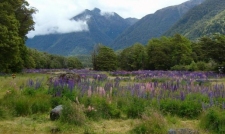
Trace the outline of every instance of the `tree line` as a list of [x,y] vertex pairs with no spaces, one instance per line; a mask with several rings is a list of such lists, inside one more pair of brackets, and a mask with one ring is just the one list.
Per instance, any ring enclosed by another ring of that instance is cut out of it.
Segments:
[[94,70],[118,70],[116,69],[130,71],[147,69],[150,70],[179,70],[198,71],[202,71],[219,70],[217,69],[225,67],[225,36],[220,34],[213,34],[215,35],[201,37],[199,40],[193,42],[182,35],[177,34],[171,37],[167,37],[153,38],[145,45],[138,43],[124,49],[119,52],[115,52],[110,48],[103,45],[98,45],[94,50],[92,54],[92,62]]
[[45,69],[53,69],[70,68],[68,69],[73,68],[79,69],[83,68],[83,66],[79,59],[77,57],[73,56],[66,57],[58,55],[55,55],[44,52],[40,52],[34,49],[28,49],[29,61],[28,65],[27,63],[26,66],[28,68]]

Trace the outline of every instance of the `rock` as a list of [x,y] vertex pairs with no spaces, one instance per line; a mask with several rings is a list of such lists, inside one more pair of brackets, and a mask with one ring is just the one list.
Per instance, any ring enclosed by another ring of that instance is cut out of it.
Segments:
[[170,129],[168,132],[168,134],[176,134],[176,130]]
[[53,109],[51,110],[50,115],[50,119],[53,121],[59,118],[63,108],[62,105],[58,105],[60,106],[57,106]]

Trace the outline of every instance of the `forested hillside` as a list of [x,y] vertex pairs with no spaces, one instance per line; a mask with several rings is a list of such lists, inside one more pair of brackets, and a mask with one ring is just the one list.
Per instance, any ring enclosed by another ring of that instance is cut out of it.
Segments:
[[195,39],[205,35],[210,35],[216,33],[218,33],[225,34],[224,27],[225,29],[225,1],[223,0],[206,0],[205,2],[200,5],[195,7],[192,9],[178,22],[169,30],[163,35],[170,36],[171,36],[175,34],[175,33],[179,33],[191,39]]
[[147,15],[140,20],[136,23],[127,29],[119,36],[114,41],[110,46],[114,49],[122,49],[132,45],[133,44],[137,42],[144,44],[146,44],[150,39],[155,37],[159,37],[164,33],[172,26],[188,11],[195,6],[198,5],[204,1],[205,0],[192,0],[176,6],[172,6],[161,9],[152,14]]
[[48,52],[54,54],[58,54],[66,56],[75,55],[88,54],[89,56],[93,49],[94,45],[101,43],[107,45],[111,44],[114,39],[120,34],[129,26],[134,23],[135,23],[136,19],[130,19],[126,20],[115,13],[102,14],[100,9],[96,8],[92,10],[86,10],[73,18],[71,19],[78,20],[84,20],[86,19],[88,25],[89,31],[85,31],[63,34],[52,34],[48,35],[36,36],[34,38],[30,39],[27,40],[26,45],[29,47],[39,49],[37,50]]

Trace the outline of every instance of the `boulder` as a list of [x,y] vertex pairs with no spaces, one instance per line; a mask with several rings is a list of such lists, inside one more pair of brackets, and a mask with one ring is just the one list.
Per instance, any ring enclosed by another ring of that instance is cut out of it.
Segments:
[[63,108],[62,105],[59,105],[57,106],[53,109],[51,110],[50,115],[50,119],[53,121],[58,119],[59,118]]

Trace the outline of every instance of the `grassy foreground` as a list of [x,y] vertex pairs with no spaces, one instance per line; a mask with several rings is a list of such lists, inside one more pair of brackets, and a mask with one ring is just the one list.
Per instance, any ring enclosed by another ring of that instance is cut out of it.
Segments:
[[[102,86],[105,90],[105,96],[93,90],[91,97],[88,97],[88,88],[86,93],[82,93],[78,87],[73,87],[73,91],[69,92],[61,92],[60,97],[56,99],[53,96],[56,86],[51,88],[47,80],[56,74],[54,73],[44,73],[25,74],[18,74],[14,79],[9,75],[0,76],[0,133],[9,134],[14,133],[18,134],[27,133],[73,133],[90,134],[94,133],[98,134],[147,133],[167,133],[168,130],[173,129],[182,129],[186,128],[197,131],[201,134],[205,134],[221,132],[223,131],[220,126],[218,129],[214,128],[207,129],[201,125],[202,120],[207,120],[207,115],[209,110],[212,109],[218,114],[210,119],[211,121],[224,111],[218,109],[217,104],[204,111],[199,112],[197,116],[184,113],[178,114],[176,110],[170,109],[170,103],[165,103],[163,98],[157,105],[153,97],[152,99],[140,98],[132,100],[134,98],[129,95],[124,97],[117,91],[120,87],[113,86],[113,90],[116,95],[111,95],[109,90],[103,85],[107,85],[108,81],[115,83],[118,76],[102,73],[108,75],[108,78],[101,81],[98,81],[97,86]],[[63,117],[56,121],[51,121],[49,115],[51,108],[58,104],[73,105],[69,107]],[[132,83],[145,83],[149,81],[154,81],[157,79],[144,79],[137,81],[135,76],[121,76],[120,86],[123,87]],[[224,79],[221,78],[209,83],[205,83],[205,87],[224,83]],[[171,105],[184,106],[183,103],[187,99],[177,102],[171,101]],[[89,105],[93,106],[97,111],[86,111]],[[161,77],[163,78],[158,79],[160,82],[167,81],[168,78]],[[92,84],[96,77],[89,76]],[[207,97],[203,96],[203,100],[210,103]],[[79,97],[79,105],[75,102],[77,97]],[[188,112],[195,112],[191,107]],[[223,119],[218,121],[223,124]],[[133,103],[137,101],[137,106]],[[138,105],[142,106],[138,109]],[[166,98],[166,101],[171,100]],[[127,97],[129,99],[123,99]],[[73,110],[71,112],[69,108]],[[202,97],[201,95],[197,97]]]

